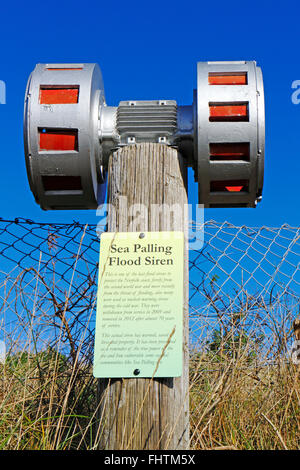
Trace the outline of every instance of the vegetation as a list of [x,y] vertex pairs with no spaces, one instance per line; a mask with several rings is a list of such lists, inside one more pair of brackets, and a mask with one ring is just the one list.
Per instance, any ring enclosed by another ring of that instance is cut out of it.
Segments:
[[89,439],[93,421],[92,416],[94,411],[95,397],[95,381],[90,375],[86,376],[86,370],[77,366],[75,367],[70,364],[66,357],[50,349],[37,354],[19,353],[8,357],[1,369],[0,396],[0,449],[36,449],[40,450],[53,449],[90,448],[94,445]]
[[[75,256],[74,234],[65,233],[67,250],[61,251],[57,235],[50,233],[47,239],[48,245],[32,268],[32,260],[28,259],[29,267],[14,269],[8,274],[4,264],[0,278],[0,338],[5,340],[7,354],[5,363],[0,365],[0,449],[34,449],[39,450],[96,449],[100,440],[101,418],[98,414],[97,381],[93,378],[91,369],[94,337],[94,319],[97,277],[97,265],[89,260],[93,249],[80,238],[79,254],[82,242],[85,253]],[[197,272],[191,282],[193,298],[190,307],[191,328],[190,357],[190,421],[191,449],[298,449],[300,445],[300,366],[293,365],[289,353],[293,339],[292,322],[299,313],[299,297],[289,291],[293,286],[297,292],[296,275],[289,272],[289,283],[275,287],[269,282],[267,294],[260,295],[262,283],[245,288],[245,279],[232,281],[228,287],[206,269],[197,261]],[[289,266],[297,265],[293,257]],[[98,243],[94,256],[98,257]],[[82,230],[79,226],[78,231],[81,237]]]
[[[300,385],[299,370],[292,364],[280,364],[255,368],[244,355],[224,362],[218,360],[212,363],[210,355],[197,353],[191,359],[190,382],[191,444],[192,449],[295,449],[299,448],[300,424]],[[1,366],[0,399],[0,449],[93,449],[97,447],[96,382],[91,375],[89,368],[72,364],[64,355],[56,353],[52,348],[37,354],[19,353],[8,356],[5,364]]]
[[276,364],[256,366],[248,362],[247,357],[220,363],[220,361],[208,364],[207,357],[203,357],[191,362],[191,378],[190,401],[192,449],[210,449],[219,448],[255,450],[292,449],[298,449],[300,442],[300,384],[299,369],[293,364],[280,363]]

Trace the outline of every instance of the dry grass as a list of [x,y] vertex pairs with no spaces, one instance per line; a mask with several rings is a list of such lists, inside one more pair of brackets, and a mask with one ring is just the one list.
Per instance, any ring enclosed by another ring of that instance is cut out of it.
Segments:
[[[258,369],[241,362],[234,362],[209,364],[200,358],[191,362],[190,387],[191,441],[191,449],[299,449],[300,403],[300,385],[299,372],[294,365],[274,365]],[[89,368],[78,363],[74,366],[63,356],[52,350],[43,353],[33,354],[22,353],[9,356],[1,371],[0,400],[0,449],[34,449],[38,450],[69,449],[93,449],[97,447],[97,430],[99,423],[94,412],[97,408],[96,393],[96,381],[92,378]]]
[[190,401],[192,433],[192,449],[212,449],[220,447],[251,450],[298,449],[300,442],[300,385],[299,370],[292,364],[265,366],[257,369],[253,366],[237,362],[231,362],[220,368],[220,364],[216,364],[216,370],[212,372],[202,370],[193,376],[198,378],[191,386]]
[[94,423],[93,416],[95,408],[95,380],[87,371],[86,367],[72,366],[64,356],[50,350],[36,355],[24,353],[18,354],[8,358],[1,371],[2,378],[0,388],[0,449],[36,449],[43,450],[81,448],[93,448],[91,436]]
[[[49,238],[50,262],[37,264],[3,277],[3,282],[0,286],[0,332],[7,345],[7,358],[5,364],[0,365],[0,449],[35,449],[39,450],[68,449],[94,449],[98,447],[100,425],[97,414],[97,384],[91,373],[95,306],[96,266],[90,271],[90,264],[80,252],[82,237],[78,246],[78,252],[72,256],[73,267],[63,279],[56,266],[62,256],[55,245],[55,239]],[[268,303],[236,287],[237,292],[243,292],[239,306],[233,311],[226,295],[215,294],[215,278],[198,288],[217,317],[214,326],[198,317],[196,334],[201,338],[197,351],[192,354],[190,364],[190,416],[192,449],[298,449],[300,444],[300,369],[287,360],[287,354],[293,334],[291,325],[295,310],[287,294],[278,301],[271,294]],[[77,263],[83,273],[86,265],[86,273],[79,276]],[[220,329],[213,338],[211,330],[216,328]],[[57,249],[57,257],[52,256],[52,252]],[[206,347],[214,341],[214,348]]]

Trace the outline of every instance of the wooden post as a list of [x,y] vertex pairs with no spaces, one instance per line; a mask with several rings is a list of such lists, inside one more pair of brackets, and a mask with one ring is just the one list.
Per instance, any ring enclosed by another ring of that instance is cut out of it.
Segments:
[[[188,374],[189,362],[188,339],[188,254],[187,237],[185,237],[184,280],[184,299],[183,314],[184,318],[183,347],[183,374],[180,378],[146,379],[141,378],[129,379],[99,379],[98,388],[100,427],[98,431],[100,438],[99,449],[112,450],[185,450],[189,448],[189,395]],[[162,144],[144,143],[124,147],[113,153],[110,158],[108,173],[108,203],[113,206],[108,215],[108,232],[181,230],[187,232],[187,213],[183,211],[187,202],[187,170],[185,161],[175,149]],[[147,215],[143,214],[139,227],[132,229],[127,212],[134,204],[141,204],[147,208]],[[168,209],[175,204],[179,207],[172,215],[171,225],[169,224]],[[159,215],[158,207],[163,205],[163,209]],[[127,209],[123,204],[127,201]]]
[[296,340],[300,340],[300,318],[298,318],[294,320],[293,326],[294,332],[296,339]]

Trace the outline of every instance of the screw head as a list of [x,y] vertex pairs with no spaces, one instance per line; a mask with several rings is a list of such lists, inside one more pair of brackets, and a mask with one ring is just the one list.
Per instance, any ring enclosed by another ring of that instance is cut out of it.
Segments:
[[140,374],[140,370],[139,369],[135,369],[133,372],[134,375],[136,376]]
[[145,238],[145,233],[140,233],[139,237],[140,239]]

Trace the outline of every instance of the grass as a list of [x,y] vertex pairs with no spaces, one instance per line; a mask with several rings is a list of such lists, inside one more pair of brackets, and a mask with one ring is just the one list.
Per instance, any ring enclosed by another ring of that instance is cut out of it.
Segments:
[[86,370],[72,367],[64,356],[51,350],[38,354],[20,353],[8,358],[0,373],[2,377],[0,391],[0,449],[35,449],[39,450],[79,448],[90,448],[88,428],[92,423],[93,406],[95,401],[95,386],[94,379],[86,374]]
[[[4,276],[0,288],[0,332],[7,346],[6,362],[0,366],[0,449],[13,450],[33,449],[40,450],[97,449],[101,438],[101,417],[98,413],[97,380],[93,378],[91,369],[94,325],[92,320],[95,310],[97,268],[90,270],[89,260],[80,254],[82,237],[77,251],[69,246],[72,262],[64,278],[56,269],[63,255],[52,256],[55,249],[55,238],[48,236],[50,261],[20,270]],[[216,316],[213,321],[199,316],[194,332],[201,343],[190,358],[190,449],[234,449],[241,450],[298,449],[300,445],[300,368],[286,358],[293,333],[290,326],[295,315],[295,305],[289,295],[276,298],[273,292],[267,302],[258,295],[248,295],[243,286],[232,292],[232,297],[241,292],[239,305],[233,310],[228,294],[216,294],[215,284],[217,280],[213,279],[197,288]],[[199,305],[194,311],[201,313],[201,301]]]
[[[190,405],[191,449],[206,449],[298,449],[300,432],[300,389],[299,370],[292,364],[282,364],[262,367],[258,369],[241,361],[206,363],[204,358],[198,356],[191,361],[190,380]],[[97,447],[99,437],[97,433],[98,419],[95,413],[97,406],[97,396],[96,381],[91,375],[89,367],[83,364],[72,365],[67,358],[51,349],[38,354],[20,353],[10,355],[2,366],[0,390],[0,449],[27,449],[42,450],[93,449]]]
[[284,364],[279,367],[274,365],[262,367],[256,370],[252,365],[234,363],[227,365],[221,369],[220,364],[216,364],[217,371],[211,372],[204,370],[199,375],[196,385],[192,383],[190,397],[190,404],[192,431],[192,449],[205,449],[226,448],[242,450],[257,450],[298,449],[300,442],[300,387],[299,370],[292,364]]

